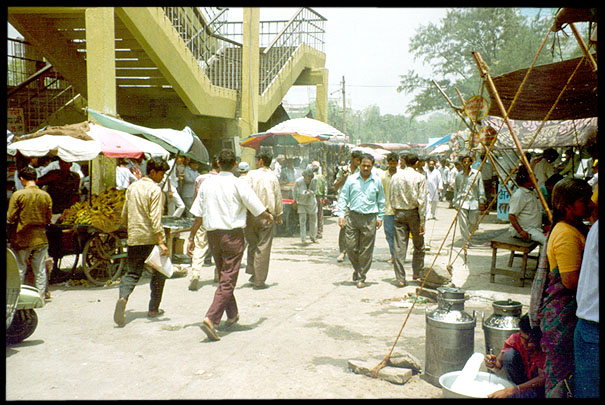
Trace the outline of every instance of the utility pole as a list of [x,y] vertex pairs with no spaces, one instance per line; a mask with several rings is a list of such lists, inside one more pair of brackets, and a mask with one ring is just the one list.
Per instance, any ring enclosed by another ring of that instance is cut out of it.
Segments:
[[345,89],[345,78],[343,74],[342,79],[342,89],[343,117],[343,133],[347,134],[346,133],[346,108]]

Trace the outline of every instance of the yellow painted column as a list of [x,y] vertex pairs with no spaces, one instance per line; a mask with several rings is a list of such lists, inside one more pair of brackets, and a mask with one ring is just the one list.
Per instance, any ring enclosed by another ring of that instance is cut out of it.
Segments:
[[[243,9],[243,36],[242,59],[242,82],[240,116],[238,123],[238,127],[240,140],[251,134],[258,132],[259,75],[259,29],[260,13],[259,8],[248,8]],[[255,168],[255,150],[250,148],[242,148],[241,160],[249,163],[251,168]]]
[[[116,99],[115,50],[115,31],[114,8],[108,7],[92,7],[86,9],[85,15],[86,31],[87,98],[89,108],[113,116],[117,115]],[[91,161],[91,190],[93,194],[98,194],[107,188],[116,186],[115,174],[116,162],[112,159],[108,158],[103,155],[99,156]]]
[[316,115],[315,119],[323,122],[328,123],[328,69],[320,69],[321,75],[321,83],[316,84]]

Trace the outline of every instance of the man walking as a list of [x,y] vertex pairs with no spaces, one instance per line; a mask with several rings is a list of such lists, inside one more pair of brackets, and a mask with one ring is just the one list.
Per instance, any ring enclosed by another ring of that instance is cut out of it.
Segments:
[[461,236],[463,241],[468,241],[467,247],[472,246],[469,239],[471,230],[475,230],[479,217],[479,213],[485,209],[485,193],[481,173],[471,167],[472,159],[469,155],[464,155],[460,157],[462,169],[457,175],[455,181],[454,194],[455,208],[460,210],[458,217]]
[[[246,273],[251,275],[250,279],[255,289],[267,287],[265,283],[269,269],[271,249],[274,231],[274,225],[268,223],[260,218],[248,213],[245,231],[245,237],[248,244]],[[268,212],[275,218],[275,223],[282,224],[283,205],[281,192],[278,178],[270,168],[270,164],[272,160],[272,153],[266,149],[256,153],[256,163],[257,169],[249,171],[248,175],[244,177],[265,207]]]
[[246,224],[246,209],[254,216],[267,223],[267,226],[273,224],[273,216],[268,212],[263,204],[246,181],[235,177],[232,172],[236,162],[235,154],[231,150],[225,149],[218,154],[219,173],[215,176],[210,177],[203,182],[192,206],[191,213],[196,217],[191,230],[187,250],[192,253],[194,247],[193,238],[201,225],[206,229],[209,247],[214,258],[219,274],[219,285],[215,293],[214,298],[202,322],[201,327],[211,341],[221,340],[214,326],[219,324],[225,312],[227,316],[226,326],[232,326],[239,318],[238,308],[234,295],[234,291],[244,250],[244,228]]
[[34,275],[36,287],[39,291],[42,299],[46,297],[47,276],[45,262],[48,252],[48,241],[46,233],[46,226],[50,223],[52,216],[52,200],[49,194],[39,188],[36,184],[37,174],[34,168],[27,166],[19,169],[18,176],[24,188],[16,191],[11,195],[7,215],[7,223],[16,225],[14,240],[11,237],[11,247],[15,252],[21,283],[23,284],[27,268],[27,262],[31,254],[31,264]]
[[[157,244],[161,250],[161,255],[168,255],[168,249],[165,243],[165,236],[161,221],[164,203],[164,196],[158,184],[162,181],[169,167],[166,161],[158,157],[153,157],[148,160],[146,167],[147,175],[140,180],[130,185],[126,191],[125,201],[121,216],[123,222],[127,227],[128,234],[127,245],[127,272],[121,279],[119,291],[119,298],[114,309],[114,320],[118,326],[125,326],[125,310],[128,299],[142,275],[144,262]],[[162,296],[166,278],[163,274],[153,270],[150,284],[151,294],[147,316],[153,318],[165,312],[159,308]]]
[[[344,229],[346,250],[354,270],[353,279],[358,289],[365,287],[366,275],[371,265],[376,233],[377,229],[382,225],[385,203],[384,192],[381,180],[372,174],[371,170],[374,164],[374,157],[369,154],[363,154],[361,158],[360,171],[349,176],[343,187],[338,200],[338,225]],[[348,214],[345,216],[345,211],[348,206]]]
[[[350,162],[348,166],[341,169],[337,172],[333,186],[336,191],[340,193],[345,182],[350,175],[358,172],[362,154],[364,154],[359,150],[352,150],[350,156]],[[337,258],[337,262],[343,262],[346,252],[344,227],[340,228],[338,244],[339,246],[339,255]],[[343,207],[343,215],[347,216],[348,207]]]
[[[200,226],[194,236],[189,238],[189,242],[193,242],[194,246],[192,251],[187,250],[187,254],[192,257],[192,261],[190,269],[190,274],[189,291],[197,291],[200,279],[200,270],[203,265],[211,266],[212,262],[212,256],[208,246],[208,240],[206,231],[203,226]],[[207,173],[202,174],[197,177],[195,181],[194,192],[194,196],[197,196],[202,183],[207,179],[218,174],[219,167],[218,164],[218,156],[212,156],[210,164],[211,170]],[[215,268],[214,282],[218,282],[218,270]],[[190,214],[193,215],[190,207]]]
[[314,161],[311,165],[313,173],[317,183],[317,191],[316,195],[317,205],[317,239],[321,239],[323,235],[324,216],[323,213],[323,201],[327,194],[327,181],[325,176],[320,169],[320,165],[318,161]]
[[436,210],[439,199],[440,194],[443,188],[443,184],[441,175],[440,171],[435,169],[435,160],[429,157],[427,164],[427,201],[426,220],[436,220]]
[[385,198],[385,213],[383,217],[384,231],[389,249],[390,257],[388,261],[392,265],[394,258],[394,212],[390,202],[390,183],[393,175],[399,171],[398,164],[399,157],[396,153],[392,152],[386,156],[388,167],[388,169],[382,173],[382,182]]
[[306,239],[307,217],[309,220],[309,234],[310,238],[313,243],[318,243],[317,239],[317,202],[316,198],[317,186],[317,181],[314,177],[313,173],[311,169],[305,169],[300,177],[296,181],[292,190],[292,194],[294,201],[294,207],[298,213],[299,221],[301,243],[306,243]]
[[391,179],[390,192],[390,199],[394,212],[395,235],[394,240],[394,269],[398,287],[406,286],[404,264],[406,256],[410,232],[412,236],[413,248],[412,269],[414,280],[420,278],[420,272],[424,266],[424,246],[426,195],[426,178],[417,171],[418,159],[417,155],[410,153],[405,156],[406,168],[395,174]]

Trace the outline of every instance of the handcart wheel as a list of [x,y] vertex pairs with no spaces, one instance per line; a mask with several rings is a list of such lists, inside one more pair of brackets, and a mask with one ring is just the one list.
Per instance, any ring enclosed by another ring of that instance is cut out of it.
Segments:
[[82,252],[82,267],[87,279],[96,285],[104,285],[108,281],[113,281],[119,277],[126,262],[126,253],[123,248],[121,239],[115,235],[110,233],[95,233],[86,243]]

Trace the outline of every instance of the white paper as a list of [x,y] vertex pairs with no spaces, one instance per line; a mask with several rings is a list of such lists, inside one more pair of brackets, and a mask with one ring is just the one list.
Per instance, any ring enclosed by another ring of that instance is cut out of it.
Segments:
[[157,244],[153,249],[148,257],[145,261],[145,264],[147,264],[155,270],[160,272],[168,278],[172,277],[173,273],[173,268],[171,260],[168,255],[161,255],[161,250]]

